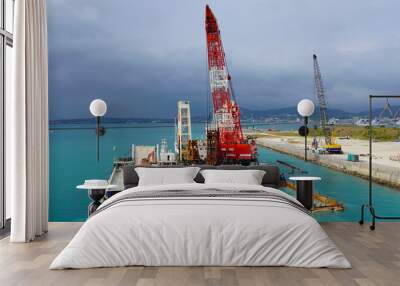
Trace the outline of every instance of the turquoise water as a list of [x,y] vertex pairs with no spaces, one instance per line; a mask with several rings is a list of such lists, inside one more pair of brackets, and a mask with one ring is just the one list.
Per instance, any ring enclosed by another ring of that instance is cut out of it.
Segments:
[[[173,144],[174,130],[173,126],[166,124],[132,124],[123,126],[119,125],[107,125],[107,132],[101,139],[100,147],[101,151],[100,163],[96,162],[96,138],[93,126],[63,125],[52,126],[50,132],[50,182],[49,205],[49,221],[84,221],[87,217],[87,207],[90,201],[85,190],[78,190],[74,188],[86,179],[96,178],[101,179],[108,179],[112,171],[112,163],[114,158],[130,155],[131,144],[142,145],[154,145],[160,143],[161,138],[166,138],[172,150]],[[310,175],[323,177],[322,181],[316,183],[316,191],[334,198],[345,205],[345,210],[341,212],[322,212],[313,215],[320,221],[359,221],[360,206],[367,201],[368,181],[338,172],[282,154],[259,147],[259,158],[260,162],[276,163],[276,160],[281,160],[297,166],[307,171]],[[379,215],[395,215],[400,213],[400,191],[374,184],[374,202]],[[298,129],[296,125],[282,124],[278,125],[271,125],[255,126],[259,128],[268,128],[286,130]],[[192,129],[193,136],[200,138],[203,133],[203,124],[193,124]]]

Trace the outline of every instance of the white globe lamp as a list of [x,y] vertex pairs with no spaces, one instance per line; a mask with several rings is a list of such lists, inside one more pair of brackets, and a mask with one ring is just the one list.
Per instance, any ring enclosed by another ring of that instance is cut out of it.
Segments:
[[311,100],[307,99],[303,99],[298,103],[297,108],[297,110],[300,115],[304,118],[304,126],[302,127],[305,133],[300,135],[304,135],[305,139],[304,144],[305,142],[305,149],[304,158],[306,162],[307,160],[307,142],[308,126],[307,128],[308,121],[308,117],[310,117],[314,112],[315,108],[314,104]]
[[91,114],[96,117],[96,126],[97,146],[97,162],[99,162],[100,155],[99,152],[100,154],[99,148],[100,150],[99,136],[104,135],[105,131],[105,128],[101,127],[100,126],[100,117],[104,116],[107,111],[107,107],[106,102],[100,99],[94,99],[90,104],[89,109]]
[[297,108],[298,113],[303,117],[310,117],[314,112],[315,108],[314,104],[311,100],[307,99],[303,99],[298,103]]
[[100,99],[94,99],[90,104],[89,108],[92,115],[96,117],[100,117],[104,116],[107,110],[107,107],[106,102]]

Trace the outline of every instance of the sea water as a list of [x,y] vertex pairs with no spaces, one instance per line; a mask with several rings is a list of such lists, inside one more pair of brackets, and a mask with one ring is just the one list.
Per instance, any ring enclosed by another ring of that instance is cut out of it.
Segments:
[[[108,179],[113,169],[113,160],[119,157],[131,155],[131,145],[155,145],[160,143],[162,138],[168,139],[169,149],[173,149],[174,137],[174,127],[170,124],[141,124],[117,125],[113,124],[103,125],[107,128],[105,135],[100,138],[100,159],[97,163],[96,148],[96,136],[94,126],[84,125],[51,125],[49,134],[50,146],[50,179],[49,202],[49,221],[83,221],[87,219],[87,207],[90,202],[86,190],[77,190],[76,186],[83,183],[85,179]],[[318,221],[358,221],[360,217],[360,206],[368,200],[368,181],[360,178],[339,172],[280,153],[259,147],[259,161],[274,164],[279,160],[292,164],[308,172],[309,176],[318,176],[323,179],[315,183],[315,191],[335,199],[339,202],[344,204],[344,211],[338,212],[327,211],[313,214]],[[400,215],[400,190],[374,184],[374,204],[379,215]],[[204,138],[204,124],[192,124],[192,133],[194,138]],[[285,130],[295,130],[297,126],[290,124],[280,124],[278,125],[264,125],[255,127]],[[292,191],[284,190],[290,194],[295,195]]]

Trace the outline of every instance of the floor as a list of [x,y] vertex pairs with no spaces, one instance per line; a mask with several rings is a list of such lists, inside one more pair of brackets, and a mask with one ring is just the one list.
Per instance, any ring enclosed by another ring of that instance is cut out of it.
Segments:
[[50,223],[48,234],[43,237],[28,244],[10,244],[7,238],[0,240],[0,285],[4,286],[31,285],[55,285],[59,286],[64,285],[72,286],[77,285],[133,285],[142,286],[165,285],[169,286],[190,285],[225,285],[229,286],[240,285],[246,286],[277,285],[386,285],[400,285],[400,223],[379,223],[375,232],[369,230],[368,225],[360,226],[355,223],[322,223],[323,227],[354,266],[351,270],[329,269],[311,269],[280,267],[137,267],[109,268],[82,270],[48,270],[49,264],[79,229],[82,223]]

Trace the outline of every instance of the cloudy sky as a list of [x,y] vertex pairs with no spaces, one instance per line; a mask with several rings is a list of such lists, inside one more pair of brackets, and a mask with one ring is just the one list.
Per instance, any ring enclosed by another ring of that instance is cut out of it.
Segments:
[[315,99],[313,78],[312,53],[318,54],[329,106],[349,111],[366,109],[368,93],[400,93],[400,18],[398,14],[400,3],[396,0],[354,0],[326,1],[308,0],[196,1],[187,1],[80,0],[49,0],[48,5],[50,119],[89,117],[88,105],[94,98],[103,98],[109,105],[108,117],[157,117],[172,118],[176,111],[176,100],[187,99],[192,102],[192,114],[205,115],[208,87],[204,19],[205,3],[209,4],[217,16],[237,100],[242,107],[261,110],[293,106],[302,98]]

